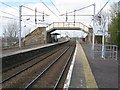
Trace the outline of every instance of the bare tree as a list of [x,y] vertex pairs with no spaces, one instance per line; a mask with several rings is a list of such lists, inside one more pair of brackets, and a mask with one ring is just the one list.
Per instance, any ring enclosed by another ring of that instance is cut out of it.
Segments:
[[15,43],[17,39],[17,34],[19,29],[18,25],[16,21],[10,21],[5,25],[3,27],[3,33],[5,40],[6,38],[7,44],[8,45],[13,45],[14,41]]
[[7,25],[3,26],[3,31],[4,29],[3,33],[6,33],[8,37],[17,37],[17,33],[19,28],[18,29],[18,25],[16,21],[10,21],[12,22],[8,22]]

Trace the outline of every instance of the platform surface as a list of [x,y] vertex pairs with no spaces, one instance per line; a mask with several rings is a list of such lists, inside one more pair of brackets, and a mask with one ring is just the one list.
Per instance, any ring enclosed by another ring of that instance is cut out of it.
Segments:
[[[19,48],[12,49],[4,50],[2,52],[2,57],[12,55],[19,53],[25,52],[37,49],[41,48],[46,47],[57,44],[57,43],[49,43],[47,44],[41,44],[28,46],[23,47]],[[61,42],[57,42],[59,43]]]
[[[68,79],[67,77],[65,84],[64,83],[64,88],[70,88],[68,89],[75,88],[94,88],[92,89],[96,88],[95,90],[99,90],[98,88],[101,88],[103,90],[107,89],[112,90],[119,90],[118,87],[119,86],[118,79],[119,79],[118,76],[118,69],[119,71],[118,67],[119,67],[118,61],[114,60],[110,60],[106,59],[107,60],[102,59],[98,58],[100,59],[93,59],[91,55],[91,45],[82,43],[81,45],[80,42],[77,41],[76,50],[75,49],[76,54],[74,54],[75,59],[73,64],[73,69],[71,71],[71,77],[70,75],[66,76],[70,78]],[[67,83],[68,81],[68,85]],[[118,59],[119,61],[119,58]]]
[[81,44],[84,50],[88,60],[90,66],[92,71],[97,83],[99,88],[110,88],[110,90],[113,90],[111,89],[116,90],[114,89],[119,87],[120,88],[118,84],[119,84],[118,81],[119,78],[118,78],[120,74],[119,74],[120,72],[118,72],[120,65],[118,62],[120,59],[119,57],[118,60],[104,59],[106,60],[98,58],[93,59],[91,56],[91,45],[83,44]]
[[[80,48],[78,47],[78,45],[77,45],[77,49],[76,50],[77,50],[77,52],[75,57],[74,67],[73,67],[72,77],[71,77],[71,82],[70,82],[70,85],[69,88],[86,88],[86,81],[85,80],[84,70],[83,70],[83,62],[82,62],[82,56],[81,56]],[[78,44],[78,43],[77,43]]]

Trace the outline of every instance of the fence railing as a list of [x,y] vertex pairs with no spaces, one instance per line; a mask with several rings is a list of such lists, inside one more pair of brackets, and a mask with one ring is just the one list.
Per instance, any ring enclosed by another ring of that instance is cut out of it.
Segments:
[[[104,59],[113,59],[117,60],[118,50],[118,46],[116,45],[104,45],[104,53],[103,51],[104,55]],[[92,57],[95,58],[102,58],[102,45],[101,44],[97,44],[95,45],[94,46],[94,52],[92,49]]]

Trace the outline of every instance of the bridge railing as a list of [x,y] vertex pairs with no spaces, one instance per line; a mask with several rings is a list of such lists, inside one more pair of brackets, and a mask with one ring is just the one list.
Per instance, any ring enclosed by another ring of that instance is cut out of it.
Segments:
[[59,29],[60,28],[64,28],[62,29],[66,28],[71,29],[69,28],[79,29],[83,30],[87,32],[89,31],[89,27],[88,27],[85,25],[79,22],[74,22],[76,23],[72,22],[55,22],[53,23],[48,25],[46,28],[47,31],[52,29],[55,28]]

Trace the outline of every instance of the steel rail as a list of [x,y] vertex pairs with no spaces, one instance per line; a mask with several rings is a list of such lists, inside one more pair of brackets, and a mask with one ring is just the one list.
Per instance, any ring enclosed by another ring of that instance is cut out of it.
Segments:
[[[31,65],[30,65],[27,67],[15,73],[3,80],[1,81],[3,82],[0,82],[1,83],[3,83],[14,77],[28,69],[35,65],[41,61],[47,58],[55,53],[60,50],[62,49],[60,48],[56,50],[52,53],[43,58],[36,62]],[[36,58],[37,58],[37,57],[36,56]],[[34,59],[35,59],[35,58],[34,57]]]
[[61,79],[62,79],[62,75],[63,76],[66,69],[71,58],[72,58],[72,54],[74,53],[74,47],[68,58],[66,64],[65,64],[61,73],[55,85],[54,86],[53,90],[56,90],[59,84]]
[[12,68],[5,70],[2,71],[5,72],[12,69],[13,68],[17,67],[28,62],[33,60],[34,59],[47,53],[49,53],[50,50],[48,50],[48,51],[41,54],[35,56],[26,60],[27,61],[22,62],[16,66],[13,66]]
[[68,49],[64,49],[66,50],[60,55],[50,64],[49,65],[49,66],[42,71],[38,76],[27,85],[22,89],[25,90],[32,86],[35,82],[36,81],[46,72],[48,71],[50,67],[51,67],[64,55],[70,47],[66,48]]

